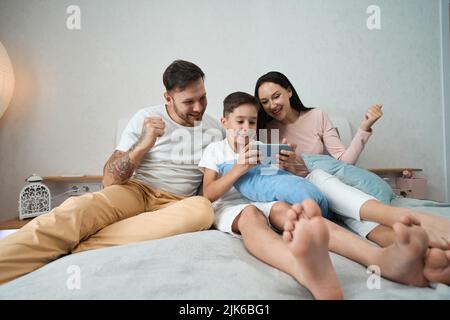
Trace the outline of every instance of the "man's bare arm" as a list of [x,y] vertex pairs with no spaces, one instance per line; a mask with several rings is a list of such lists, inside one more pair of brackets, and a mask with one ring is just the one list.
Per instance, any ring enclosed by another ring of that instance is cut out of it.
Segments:
[[102,182],[104,187],[116,184],[123,184],[128,181],[137,167],[138,167],[146,153],[154,146],[157,138],[163,136],[165,126],[163,120],[158,117],[145,117],[140,139],[126,152],[116,150],[111,156],[106,163],[103,170],[103,178]]
[[116,150],[111,156],[106,163],[103,170],[103,180],[102,182],[104,187],[116,184],[123,184],[127,182],[133,173],[140,163],[142,159],[146,152],[140,152],[133,146],[129,151],[125,152],[120,151]]

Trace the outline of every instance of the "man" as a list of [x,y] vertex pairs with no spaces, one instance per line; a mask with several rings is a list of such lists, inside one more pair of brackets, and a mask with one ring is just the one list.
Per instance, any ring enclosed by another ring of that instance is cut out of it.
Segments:
[[129,122],[116,149],[104,166],[103,180],[104,189],[98,192],[70,198],[47,214],[37,217],[17,232],[0,241],[0,284],[11,280],[30,272],[63,255],[73,252],[160,238],[182,233],[209,229],[214,219],[214,213],[210,202],[205,197],[195,196],[202,180],[202,173],[197,166],[203,150],[214,138],[222,139],[219,124],[212,118],[204,114],[207,104],[206,92],[204,85],[204,74],[198,66],[186,61],[176,60],[164,71],[163,80],[166,90],[164,94],[165,104],[140,110]]

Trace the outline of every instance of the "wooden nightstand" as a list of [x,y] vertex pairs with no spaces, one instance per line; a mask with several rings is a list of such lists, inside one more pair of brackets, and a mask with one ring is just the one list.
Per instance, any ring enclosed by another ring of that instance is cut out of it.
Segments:
[[[423,169],[413,168],[372,168],[366,169],[376,174],[385,180],[392,188],[395,193],[403,197],[413,198],[420,199],[426,199],[427,187],[427,180],[423,178],[416,178],[414,172],[421,172]],[[403,177],[403,173],[405,170],[409,171],[412,177]]]
[[21,220],[20,221],[18,217],[17,218],[13,218],[8,220],[1,221],[0,224],[0,230],[19,229],[25,225],[33,219],[27,219]]
[[422,171],[422,169],[414,168],[410,168],[406,167],[404,168],[370,168],[366,169],[378,175],[387,175],[391,174],[392,175],[401,176],[403,171],[406,170],[413,172],[417,172]]
[[43,178],[43,182],[99,182],[101,183],[103,176],[101,175],[85,175],[71,176],[65,175],[67,176],[44,176]]

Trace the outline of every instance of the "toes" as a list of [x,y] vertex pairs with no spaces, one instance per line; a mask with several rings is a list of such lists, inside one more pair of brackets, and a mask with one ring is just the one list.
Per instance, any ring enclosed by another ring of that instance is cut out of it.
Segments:
[[450,242],[448,238],[443,237],[442,240],[443,238],[443,240],[446,244],[445,248],[442,249],[446,250],[450,250]]
[[283,240],[286,241],[292,241],[293,237],[291,232],[287,231],[284,231],[283,234]]
[[290,232],[294,230],[294,225],[293,221],[287,220],[289,221],[286,221],[284,226],[284,230]]
[[400,244],[408,244],[410,240],[410,234],[407,226],[403,223],[396,223],[393,225],[393,229],[395,233],[396,239]]
[[298,220],[298,216],[297,212],[292,209],[291,209],[287,211],[287,217],[289,221],[293,222],[297,220]]
[[414,226],[412,225],[418,226],[422,225],[421,224],[420,220],[414,216],[409,214],[408,214],[406,215],[405,215],[400,218],[400,222],[408,226]]
[[413,224],[417,224],[417,221],[420,225],[420,222],[419,222],[412,217],[413,216],[407,215],[405,215],[400,218],[400,222],[407,226],[412,226]]
[[412,215],[408,216],[410,217],[412,224],[417,225],[415,226],[420,226],[421,224],[420,220],[414,216]]
[[321,212],[320,208],[316,202],[312,200],[308,199],[304,201],[303,201],[302,205],[304,210],[304,215],[309,218],[311,218],[317,216],[321,216]]
[[400,222],[405,225],[409,225],[407,226],[411,225],[411,221],[409,216],[408,215],[404,215],[406,216],[402,216],[400,219]]
[[440,246],[440,248],[444,250],[447,250],[449,246],[448,240],[444,237],[440,237],[441,248]]
[[298,203],[293,205],[292,204],[291,208],[297,215],[297,217],[304,211],[303,208],[302,204]]
[[449,248],[449,244],[446,238],[432,235],[429,235],[429,246],[433,248],[438,248],[444,250],[448,250]]
[[450,250],[450,238],[446,237],[441,237],[442,239],[445,243],[445,247],[441,249],[446,250]]
[[445,239],[440,238],[430,237],[429,247],[436,248],[444,250],[447,249],[448,245]]
[[442,250],[436,248],[432,248],[427,255],[425,262],[427,268],[437,269],[439,268],[443,268],[447,267],[449,262],[446,256],[446,252]]

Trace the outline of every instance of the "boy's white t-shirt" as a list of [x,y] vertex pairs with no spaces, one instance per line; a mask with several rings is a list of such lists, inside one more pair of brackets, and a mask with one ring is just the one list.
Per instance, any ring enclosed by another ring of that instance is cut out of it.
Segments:
[[193,127],[183,126],[173,121],[168,114],[165,105],[160,105],[142,109],[134,115],[125,128],[116,150],[126,152],[137,142],[141,134],[145,117],[161,117],[165,124],[165,134],[157,139],[155,145],[144,157],[134,173],[133,178],[141,181],[153,187],[179,195],[188,196],[195,195],[203,179],[203,174],[198,165],[204,149],[212,142],[223,138],[223,132],[217,120],[204,113],[201,123]]
[[[202,168],[206,168],[214,171],[219,172],[218,166],[223,163],[233,161],[238,159],[238,154],[233,151],[226,138],[224,140],[212,143],[204,150],[203,155],[198,165],[198,166]],[[220,198],[213,203],[214,209],[217,213],[226,207],[243,204],[251,203],[251,201],[246,198],[233,186]]]

